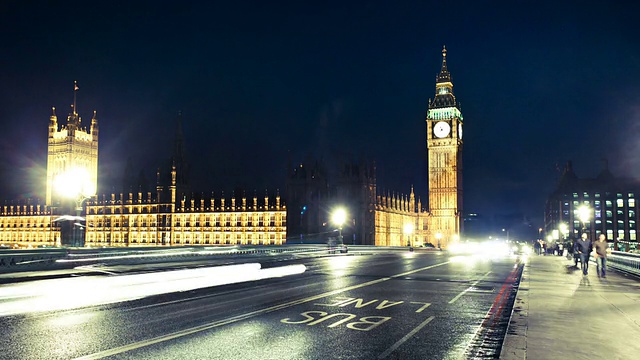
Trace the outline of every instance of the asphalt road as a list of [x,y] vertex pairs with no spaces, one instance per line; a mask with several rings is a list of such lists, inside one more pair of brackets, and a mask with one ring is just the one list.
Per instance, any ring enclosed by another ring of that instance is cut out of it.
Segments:
[[519,276],[518,258],[510,257],[492,258],[451,257],[443,252],[407,252],[390,253],[378,252],[307,257],[255,258],[255,265],[214,269],[202,267],[183,271],[157,271],[133,274],[122,269],[103,269],[104,273],[56,279],[22,282],[0,286],[0,359],[390,359],[447,359],[497,357],[489,344],[500,344],[501,338],[495,336],[495,327],[505,327],[495,313],[508,311],[508,296]]

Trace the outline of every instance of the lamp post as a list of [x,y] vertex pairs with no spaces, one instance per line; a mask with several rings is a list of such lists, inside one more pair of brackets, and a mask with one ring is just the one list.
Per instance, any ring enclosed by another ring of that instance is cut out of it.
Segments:
[[347,214],[345,209],[343,208],[338,208],[333,211],[331,219],[333,224],[338,228],[339,235],[338,240],[341,245],[343,242],[342,231],[342,227],[344,224],[346,220]]
[[557,229],[553,229],[552,232],[551,237],[552,241],[550,243],[552,247],[551,251],[553,255],[558,255],[559,247],[559,243],[558,245],[559,239],[559,230]]
[[591,217],[591,209],[589,206],[585,205],[581,205],[577,210],[578,214],[578,216],[582,224],[582,232],[586,232],[586,223],[590,221]]
[[509,240],[509,230],[504,228],[503,227],[502,232],[506,232],[506,241],[508,244]]
[[568,225],[565,223],[561,223],[559,226],[560,234],[561,232],[563,240],[565,240],[566,236],[567,235],[569,231],[568,229]]
[[439,232],[435,234],[436,239],[437,241],[437,245],[438,249],[441,249],[441,244],[442,234]]
[[403,227],[403,232],[407,240],[407,246],[409,246],[411,252],[412,250],[413,252],[412,239],[412,235],[414,228],[413,224],[411,223],[405,223]]
[[55,187],[58,194],[62,197],[73,201],[75,205],[73,209],[74,214],[62,215],[58,220],[65,220],[69,221],[69,229],[71,237],[67,244],[73,246],[85,246],[80,232],[83,228],[82,222],[86,219],[82,215],[83,205],[84,201],[92,197],[95,193],[95,186],[91,180],[86,169],[80,168],[71,168],[65,172],[57,175],[55,179]]

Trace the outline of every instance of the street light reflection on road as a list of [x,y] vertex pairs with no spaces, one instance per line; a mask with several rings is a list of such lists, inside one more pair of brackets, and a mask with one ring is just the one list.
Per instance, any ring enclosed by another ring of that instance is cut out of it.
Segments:
[[246,264],[139,274],[102,277],[82,277],[59,279],[53,279],[6,285],[0,288],[0,316],[37,312],[64,310],[128,301],[166,293],[187,291],[197,289],[285,276],[303,273],[307,268],[303,265],[293,265],[264,269],[257,263]]

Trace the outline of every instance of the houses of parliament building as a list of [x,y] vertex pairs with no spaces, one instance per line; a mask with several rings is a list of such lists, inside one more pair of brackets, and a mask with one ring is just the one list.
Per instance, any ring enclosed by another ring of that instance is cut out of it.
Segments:
[[[74,85],[74,103],[64,125],[59,122],[54,108],[49,120],[45,202],[39,203],[30,201],[6,202],[0,209],[0,244],[17,247],[60,246],[89,247],[117,247],[225,245],[281,245],[287,243],[324,243],[338,239],[346,244],[386,246],[417,246],[428,243],[445,249],[449,243],[457,240],[462,230],[462,139],[463,117],[453,92],[453,84],[447,66],[447,52],[443,47],[441,68],[436,78],[434,98],[429,100],[426,118],[426,146],[428,153],[428,206],[416,197],[412,186],[408,194],[394,193],[378,194],[375,163],[344,163],[332,170],[320,161],[309,160],[305,163],[289,164],[284,193],[268,192],[262,195],[235,194],[218,197],[192,193],[189,188],[187,164],[179,119],[173,155],[164,168],[157,170],[155,189],[151,190],[132,184],[119,193],[97,194],[99,125],[95,111],[87,127],[75,109],[78,86]],[[331,221],[332,211],[339,207],[346,209],[346,221],[339,226]]]

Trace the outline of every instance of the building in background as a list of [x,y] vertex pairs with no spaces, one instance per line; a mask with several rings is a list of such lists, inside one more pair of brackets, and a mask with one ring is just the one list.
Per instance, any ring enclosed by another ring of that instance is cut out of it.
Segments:
[[429,227],[437,236],[438,247],[446,247],[449,243],[457,241],[462,231],[463,195],[462,175],[463,117],[453,92],[453,85],[451,76],[447,68],[446,55],[446,47],[442,51],[442,69],[436,79],[436,91],[435,98],[429,101],[429,107],[427,113],[427,120],[428,178],[429,210],[430,216]]
[[339,207],[345,207],[349,215],[342,231],[344,242],[348,244],[388,246],[401,246],[431,244],[445,249],[449,243],[459,240],[462,229],[462,133],[463,117],[453,93],[453,83],[447,67],[446,48],[442,49],[442,67],[436,78],[434,99],[429,101],[426,119],[426,132],[428,156],[428,175],[429,209],[424,209],[420,200],[415,198],[413,187],[408,195],[397,192],[378,194],[375,164],[342,162],[338,167],[338,172],[331,172],[323,161],[309,160],[296,166],[290,166],[287,183],[286,199],[289,207],[287,236],[293,241],[312,242],[336,231],[336,226],[330,222],[332,212]]
[[76,102],[76,95],[79,88],[74,82],[74,98],[70,113],[67,118],[66,124],[59,124],[54,106],[49,122],[48,139],[47,171],[45,205],[51,206],[65,200],[61,198],[75,198],[82,195],[94,195],[97,189],[98,171],[98,140],[99,130],[97,116],[94,110],[89,130],[85,127],[77,111]]
[[76,94],[78,87],[74,84],[74,103],[66,125],[59,127],[55,113],[50,118],[45,204],[30,200],[11,203],[0,207],[0,244],[17,247],[60,246],[160,246],[266,244],[279,245],[286,242],[286,208],[278,195],[254,196],[249,202],[246,197],[234,194],[230,199],[191,193],[189,183],[189,171],[179,115],[172,156],[166,164],[157,170],[156,188],[149,192],[145,179],[132,177],[130,161],[124,171],[122,192],[96,195],[98,140],[98,125],[95,113],[89,131],[83,128],[80,116],[76,112]]
[[[356,163],[344,161],[330,173],[321,161],[309,161],[289,168],[284,201],[278,193],[248,199],[244,194],[234,194],[229,198],[190,193],[189,170],[179,115],[173,153],[167,164],[158,170],[155,189],[151,189],[143,178],[133,176],[133,166],[129,161],[124,173],[122,192],[96,195],[98,140],[98,123],[94,112],[90,129],[86,131],[76,110],[76,95],[78,87],[74,84],[74,104],[65,126],[59,127],[55,113],[50,118],[45,204],[5,205],[0,212],[0,243],[21,246],[161,246],[246,244],[323,243],[339,242],[347,244],[384,246],[419,246],[429,244],[444,248],[459,238],[462,226],[462,115],[453,93],[453,85],[446,61],[446,49],[442,48],[442,68],[436,77],[435,98],[430,100],[426,118],[429,183],[429,210],[416,198],[412,185],[408,194],[397,192],[378,193],[375,163]],[[344,215],[338,224],[333,217],[339,211]]]
[[[358,163],[344,162],[338,166],[338,171],[331,173],[322,161],[308,159],[307,162],[292,166],[287,178],[286,195],[288,209],[287,222],[287,234],[288,242],[299,243],[325,243],[329,239],[335,239],[345,244],[358,245],[393,246],[421,246],[430,242],[427,224],[428,213],[423,209],[420,201],[416,199],[412,188],[409,195],[395,194],[378,195],[376,179],[376,168],[374,163]],[[333,224],[331,215],[340,210],[344,210],[346,217],[344,224]]]
[[543,239],[548,242],[563,241],[578,238],[581,232],[587,232],[592,240],[597,239],[600,233],[604,233],[615,250],[626,251],[638,249],[637,227],[638,221],[638,205],[636,201],[636,194],[640,193],[640,184],[634,180],[614,177],[608,168],[606,161],[602,170],[595,178],[578,178],[573,169],[572,164],[569,160],[565,166],[556,189],[547,199],[545,213],[545,222]]

